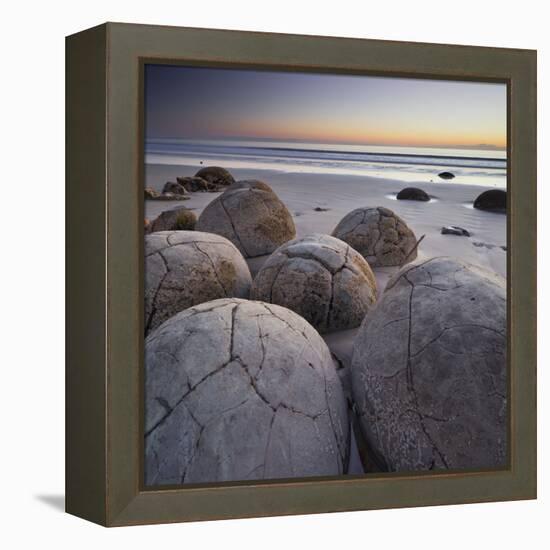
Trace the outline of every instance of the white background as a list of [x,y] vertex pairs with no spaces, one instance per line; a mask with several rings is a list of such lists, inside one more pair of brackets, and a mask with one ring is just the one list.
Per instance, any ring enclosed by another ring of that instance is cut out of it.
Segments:
[[[182,0],[74,1],[4,2],[2,8],[0,83],[1,196],[0,333],[0,475],[0,545],[6,548],[56,547],[61,548],[179,548],[310,548],[436,548],[445,550],[471,548],[548,548],[550,514],[548,472],[548,423],[550,389],[547,368],[550,357],[549,328],[549,293],[544,288],[550,276],[549,245],[549,218],[548,183],[542,180],[549,172],[550,49],[547,2],[526,0],[474,1],[415,0],[361,1],[239,1]],[[104,529],[62,513],[64,470],[64,36],[108,20],[204,27],[525,48],[539,50],[539,267],[539,409],[539,501],[397,510],[113,529]]]

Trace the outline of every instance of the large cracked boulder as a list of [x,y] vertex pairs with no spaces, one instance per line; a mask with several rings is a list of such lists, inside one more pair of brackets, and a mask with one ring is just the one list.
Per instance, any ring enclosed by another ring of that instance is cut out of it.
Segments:
[[346,473],[349,453],[349,424],[345,397],[329,350],[319,334],[303,319],[291,311],[274,305],[235,299],[223,299],[195,306],[173,317],[149,335],[145,343],[145,482],[149,485],[214,482],[295,477],[340,475]]
[[279,247],[268,259],[255,277],[251,291],[251,298],[277,304],[289,308],[303,317],[322,333],[353,328],[360,325],[365,315],[376,301],[377,287],[374,275],[368,264],[361,255],[345,243],[331,236],[315,234],[299,239],[293,240]]
[[199,217],[196,230],[209,232],[221,235],[232,241],[245,257],[254,257],[269,254],[279,246],[295,237],[296,232],[295,227],[291,214],[275,193],[256,187],[245,187],[232,190],[228,190],[208,204]]
[[351,368],[352,389],[362,433],[382,468],[389,471],[406,471],[503,467],[506,463],[507,449],[506,290],[504,278],[454,259],[438,257],[403,269],[389,282],[385,292],[371,314],[367,315],[356,337]]
[[228,297],[248,298],[251,282],[251,275],[245,260],[232,243],[220,236],[193,231],[167,231],[151,233],[145,236],[145,330],[146,334],[177,313],[194,305],[211,300]]
[[413,232],[402,219],[389,209],[381,207],[372,208],[364,207],[349,212],[338,224],[332,233],[332,235],[346,242],[366,259],[371,267],[394,266],[400,266],[415,259],[417,255],[416,245],[417,240]]

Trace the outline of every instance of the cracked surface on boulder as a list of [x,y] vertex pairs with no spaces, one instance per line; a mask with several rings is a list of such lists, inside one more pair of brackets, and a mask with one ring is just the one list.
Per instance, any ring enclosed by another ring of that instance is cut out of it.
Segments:
[[507,453],[506,291],[505,281],[500,276],[450,258],[434,258],[425,262],[403,268],[389,283],[384,294],[370,314],[366,316],[355,340],[352,364],[352,390],[363,434],[382,467],[390,471],[410,471],[440,469],[491,468],[505,466]]
[[346,242],[366,259],[371,267],[392,266],[399,266],[407,262],[413,261],[418,255],[415,247],[417,240],[413,232],[402,219],[389,209],[382,207],[371,208],[367,207],[361,207],[347,214],[338,224],[332,233],[332,235]]
[[272,304],[235,299],[222,299],[198,305],[178,314],[150,334],[145,343],[145,480],[147,485],[215,482],[236,480],[335,475],[346,473],[349,454],[349,426],[346,401],[330,352],[319,334],[303,319],[291,311]]
[[199,217],[196,228],[200,231],[205,231],[224,236],[232,242],[241,252],[246,257],[254,257],[269,254],[282,244],[295,237],[296,232],[294,222],[290,213],[274,192],[257,187],[247,186],[228,190],[208,204]]
[[175,314],[196,304],[215,299],[227,297],[248,298],[251,284],[251,275],[245,260],[233,244],[221,236],[193,231],[163,231],[145,235],[145,330],[146,334]]
[[352,328],[359,326],[367,312],[376,301],[377,291],[376,280],[368,264],[361,255],[344,242],[328,235],[315,234],[288,242],[277,249],[268,259],[254,279],[251,291],[251,298],[280,305],[289,308],[303,317],[322,333]]

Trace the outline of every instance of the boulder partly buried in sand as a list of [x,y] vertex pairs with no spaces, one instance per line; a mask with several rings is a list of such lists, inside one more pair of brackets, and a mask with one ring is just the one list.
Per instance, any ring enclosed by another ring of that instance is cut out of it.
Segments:
[[446,234],[458,236],[464,236],[469,237],[471,233],[467,230],[461,227],[457,226],[451,226],[453,225],[449,226],[445,226],[441,228],[441,234]]
[[156,232],[145,236],[145,332],[147,333],[177,313],[194,305],[211,300],[228,297],[248,298],[251,282],[250,271],[243,257],[231,242],[221,236],[191,231],[174,231],[170,232]]
[[251,298],[277,304],[289,308],[303,317],[322,333],[337,330],[349,329],[359,326],[365,315],[376,301],[377,290],[375,278],[368,264],[361,255],[339,239],[326,235],[311,235],[304,238],[291,241],[278,248],[268,259],[255,278],[251,291]]
[[195,175],[195,177],[199,177],[203,179],[212,184],[219,186],[227,186],[235,182],[235,180],[228,170],[223,168],[214,166],[211,166],[200,169]]
[[145,232],[150,233],[163,231],[186,230],[193,230],[196,224],[197,219],[195,213],[184,207],[162,212],[156,219],[149,223]]
[[183,185],[179,183],[175,182],[168,182],[164,185],[163,189],[163,193],[171,193],[179,195],[185,195],[187,191]]
[[396,197],[399,200],[409,200],[428,202],[430,199],[429,195],[421,189],[412,187],[407,187],[409,188],[405,188],[398,193]]
[[456,176],[452,173],[447,171],[445,171],[438,174],[438,176],[442,179],[448,180],[456,178],[454,177]]
[[176,177],[177,185],[181,185],[187,192],[207,192],[213,189],[206,180],[200,177]]
[[402,219],[389,209],[381,207],[374,208],[364,207],[350,212],[341,220],[332,233],[333,236],[346,242],[366,259],[371,267],[390,266],[399,266],[416,258],[417,254],[416,245],[417,241],[413,232]]
[[484,210],[499,212],[506,212],[507,202],[507,194],[505,190],[493,189],[482,193],[474,200],[474,208]]
[[365,319],[355,339],[352,363],[352,389],[363,435],[382,468],[389,471],[406,471],[500,467],[506,464],[507,448],[506,298],[505,281],[500,276],[450,258],[434,258],[425,262],[403,268],[390,282],[376,307]]
[[214,233],[225,237],[235,244],[245,257],[254,257],[272,253],[279,246],[295,237],[295,226],[290,213],[274,192],[252,187],[246,187],[227,191],[209,203],[200,216],[197,225],[197,230]]
[[228,192],[239,189],[256,189],[268,192],[273,192],[272,188],[267,184],[259,180],[241,180],[231,184],[227,187],[226,192]]
[[149,485],[179,484],[294,477],[343,475],[347,471],[349,434],[346,400],[329,349],[316,331],[301,317],[280,306],[244,300],[225,299],[202,304],[178,314],[149,335],[145,343],[145,482]]

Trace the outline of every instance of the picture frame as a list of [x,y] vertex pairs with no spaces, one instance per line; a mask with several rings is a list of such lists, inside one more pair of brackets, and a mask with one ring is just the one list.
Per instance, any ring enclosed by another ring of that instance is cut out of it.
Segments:
[[[482,502],[536,498],[536,51],[526,50],[186,28],[109,23],[66,37],[66,294],[67,298],[66,361],[66,512],[105,526],[113,526]],[[508,272],[509,466],[506,470],[401,474],[371,474],[364,476],[228,483],[150,490],[143,487],[143,146],[143,66],[149,62],[218,67],[273,68],[282,70],[503,82],[508,85],[508,201],[507,212]]]

